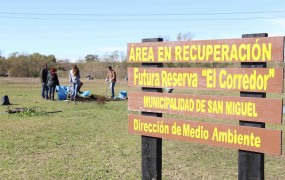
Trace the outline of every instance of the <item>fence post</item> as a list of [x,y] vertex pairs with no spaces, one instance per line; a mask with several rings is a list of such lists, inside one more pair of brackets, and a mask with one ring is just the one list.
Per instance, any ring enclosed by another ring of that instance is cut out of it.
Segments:
[[[238,157],[238,179],[241,180],[264,180],[264,153],[259,153],[247,151],[239,150]],[[241,63],[241,68],[265,68],[267,67],[267,63],[260,62],[254,63],[256,62],[250,63]],[[262,98],[266,98],[266,93],[248,92],[240,92],[240,97],[249,97]],[[240,120],[239,123],[240,126],[248,126],[261,128],[265,128],[265,123],[253,122],[244,121]],[[244,34],[243,33],[242,38],[247,38],[264,37],[268,37],[268,33],[259,33],[257,34]]]
[[[141,141],[142,161],[141,159],[142,167],[142,180],[161,180],[162,176],[162,140],[161,138],[157,138],[145,136],[141,136]],[[147,68],[158,68],[163,67],[163,63],[142,63],[142,67]],[[142,87],[142,91],[147,92],[162,92],[162,88],[152,88]],[[162,113],[147,112],[143,112],[140,114],[147,116],[162,117]],[[151,38],[147,39],[142,39],[142,42],[161,42],[164,40],[161,38]]]

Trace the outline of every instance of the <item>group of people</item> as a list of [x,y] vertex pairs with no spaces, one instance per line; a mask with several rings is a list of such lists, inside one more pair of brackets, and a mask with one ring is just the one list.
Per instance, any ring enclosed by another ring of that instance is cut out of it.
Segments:
[[[58,85],[59,87],[59,80],[55,68],[50,68],[52,69],[48,70],[47,64],[44,64],[41,72],[42,92],[42,98],[48,100],[55,100],[54,96],[56,87]],[[73,65],[72,69],[69,72],[69,81],[71,85],[72,90],[70,94],[70,99],[71,101],[75,101],[78,93],[83,84],[80,80],[80,72],[77,66],[78,65]],[[105,81],[106,82],[110,83],[111,97],[109,98],[113,99],[115,96],[114,88],[116,83],[116,73],[112,68],[111,66],[108,66],[108,72]]]
[[42,91],[42,98],[48,100],[55,100],[54,97],[55,89],[58,84],[59,86],[59,82],[55,67],[50,69],[49,71],[47,65],[48,64],[44,64],[41,73]]

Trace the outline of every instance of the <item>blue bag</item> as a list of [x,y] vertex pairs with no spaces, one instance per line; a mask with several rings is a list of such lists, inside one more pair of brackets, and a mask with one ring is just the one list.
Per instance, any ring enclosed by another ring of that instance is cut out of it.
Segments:
[[127,92],[123,90],[119,92],[118,97],[118,98],[123,99],[127,99]]
[[58,93],[57,91],[58,96],[58,100],[66,100],[67,98],[67,88],[64,86],[57,86],[56,89],[58,89]]
[[90,91],[84,91],[82,94],[83,97],[87,97],[90,93]]

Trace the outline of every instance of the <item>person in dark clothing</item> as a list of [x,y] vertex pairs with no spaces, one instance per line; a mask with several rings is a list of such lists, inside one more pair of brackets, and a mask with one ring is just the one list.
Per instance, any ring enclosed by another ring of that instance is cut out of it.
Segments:
[[56,71],[56,69],[55,68],[51,68],[51,69],[48,74],[47,79],[47,84],[49,88],[48,95],[49,93],[49,99],[51,100],[55,100],[54,98],[54,94],[56,85],[59,85],[59,81],[58,78]]
[[48,99],[48,88],[47,84],[48,68],[46,62],[43,66],[42,70],[41,71],[41,76],[42,90],[41,95],[43,99]]
[[81,91],[80,90],[83,85],[84,84],[80,81],[77,92],[81,94],[84,92]]

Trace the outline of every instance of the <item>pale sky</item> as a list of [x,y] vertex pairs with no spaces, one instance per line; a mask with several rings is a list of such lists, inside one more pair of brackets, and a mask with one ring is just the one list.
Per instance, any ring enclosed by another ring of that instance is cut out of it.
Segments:
[[68,0],[51,0],[47,1],[29,0],[1,0],[0,13],[0,47],[1,55],[7,57],[13,52],[26,53],[30,54],[36,52],[47,55],[53,54],[58,59],[67,59],[74,61],[82,59],[88,54],[95,54],[100,55],[117,50],[126,52],[127,47],[127,43],[136,42],[140,42],[144,38],[151,38],[161,36],[169,37],[170,40],[175,40],[178,33],[182,33],[191,32],[194,36],[193,40],[212,39],[223,39],[240,38],[242,34],[257,33],[267,33],[271,36],[285,36],[285,0],[242,0],[236,1],[220,0],[202,0],[198,1],[180,0],[171,1],[165,0],[145,0],[141,1],[133,0],[107,0],[103,1],[87,0],[78,1]]

